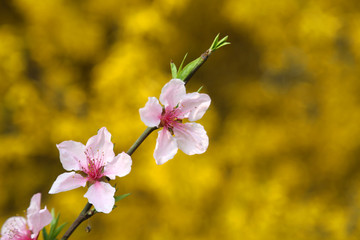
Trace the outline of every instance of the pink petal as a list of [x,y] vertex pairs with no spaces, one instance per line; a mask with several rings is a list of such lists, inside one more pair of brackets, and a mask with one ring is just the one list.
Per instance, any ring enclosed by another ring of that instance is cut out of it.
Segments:
[[113,149],[114,145],[111,141],[111,135],[105,127],[101,127],[103,128],[99,129],[98,134],[94,136],[93,136],[88,140],[86,145],[86,149],[90,149],[96,155],[98,150],[100,154],[104,154],[105,163],[106,162],[108,162],[112,160],[115,156]]
[[57,193],[74,189],[79,187],[83,187],[86,185],[87,179],[79,174],[78,174],[74,172],[68,172],[60,175],[57,178],[53,184],[49,192],[50,194],[54,194]]
[[187,123],[177,126],[179,127],[174,128],[174,132],[177,143],[179,148],[185,153],[189,155],[198,154],[204,153],[207,149],[209,142],[209,140],[206,132],[201,124],[195,123]]
[[80,163],[85,162],[86,162],[86,159],[84,151],[85,151],[85,147],[82,143],[73,141],[65,141],[61,143],[56,145],[59,150],[60,154],[60,160],[62,164],[64,169],[68,171],[75,170],[75,171],[80,170]]
[[163,129],[158,132],[158,136],[154,153],[154,157],[158,165],[164,164],[164,163],[173,158],[175,154],[176,154],[178,149],[177,144],[175,139],[167,129]]
[[28,216],[32,214],[34,214],[40,211],[41,197],[41,193],[38,193],[33,195],[30,201],[30,205],[27,210],[27,214]]
[[209,107],[211,101],[210,97],[206,94],[202,94],[195,92],[194,93],[190,93],[185,95],[180,104],[181,108],[181,111],[185,118],[187,118],[191,121],[195,121],[201,119]]
[[173,79],[165,85],[162,89],[160,96],[160,101],[165,107],[169,106],[172,108],[176,107],[180,100],[185,96],[186,92],[185,86],[183,81],[179,79]]
[[115,187],[114,189],[109,183],[102,182],[98,182],[98,181],[91,185],[88,190],[84,196],[88,199],[89,203],[93,204],[97,212],[110,213],[112,210],[115,203],[114,195],[115,191]]
[[41,195],[42,194],[38,193],[36,195],[35,193],[31,199],[29,208],[27,210],[27,222],[30,230],[32,230],[33,234],[32,233],[32,238],[36,238],[41,229],[50,223],[52,219],[52,217],[50,213],[46,208],[46,206],[44,209],[40,210],[41,206],[40,207],[41,201]]
[[159,125],[160,123],[160,119],[162,112],[162,106],[160,105],[158,100],[154,97],[149,97],[147,102],[144,108],[141,108],[139,111],[141,120],[145,123],[146,126],[150,127],[154,127]]
[[130,170],[131,170],[132,160],[130,156],[124,152],[123,152],[119,154],[118,154],[112,161],[107,164],[104,169],[104,175],[105,175],[111,179],[115,179],[116,176],[121,177],[125,176],[125,175],[129,174]]
[[45,208],[34,214],[28,215],[28,223],[29,227],[33,234],[30,236],[34,239],[38,236],[39,232],[52,221],[52,216],[50,212]]
[[12,217],[6,220],[1,229],[1,236],[2,234],[1,240],[19,239],[15,237],[18,237],[20,239],[24,238],[25,239],[30,236],[31,232],[27,229],[26,220],[25,218],[16,216],[17,217]]

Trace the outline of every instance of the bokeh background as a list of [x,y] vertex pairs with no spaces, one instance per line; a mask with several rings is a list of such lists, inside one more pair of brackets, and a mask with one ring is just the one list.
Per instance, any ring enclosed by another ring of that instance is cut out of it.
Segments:
[[[341,1],[333,0],[280,0],[276,1],[256,0],[195,1],[157,0],[150,1],[134,0],[83,0],[79,1],[61,0],[38,1],[28,0],[4,0],[0,5],[0,224],[13,215],[23,215],[33,193],[42,192],[43,203],[61,213],[61,221],[71,223],[85,205],[84,188],[54,195],[46,194],[57,176],[63,171],[55,144],[67,140],[85,142],[105,125],[112,134],[116,152],[126,151],[146,128],[139,118],[138,109],[144,106],[149,96],[159,96],[161,88],[171,77],[169,63],[171,59],[178,65],[187,51],[189,60],[196,58],[209,47],[216,34],[228,35],[231,43],[213,54],[188,84],[188,91],[195,91],[201,86],[212,97],[212,106],[201,121],[208,133],[210,140],[208,151],[202,155],[188,156],[180,152],[172,160],[161,166],[157,166],[152,156],[157,134],[153,133],[133,155],[133,169],[127,177],[116,179],[119,194],[131,192],[131,196],[121,201],[111,215],[99,214],[87,221],[73,234],[72,239],[262,239],[357,239],[360,235],[360,93],[359,69],[360,47],[360,2],[356,0]],[[90,234],[85,231],[86,225],[92,227]]]

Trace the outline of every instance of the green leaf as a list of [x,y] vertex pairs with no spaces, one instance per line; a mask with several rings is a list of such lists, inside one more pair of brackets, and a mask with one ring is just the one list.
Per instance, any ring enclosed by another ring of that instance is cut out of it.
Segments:
[[57,225],[59,220],[60,214],[57,215],[57,217],[55,217],[55,212],[54,214],[53,208],[51,213],[53,217],[53,218],[50,224],[51,228],[50,227],[50,232],[54,231],[52,230],[55,229]]
[[45,239],[45,234],[44,236],[44,240],[51,240],[55,240],[58,235],[67,223],[63,223],[60,227],[57,227],[59,221],[60,215],[59,213],[55,218],[55,212],[53,208],[51,211],[53,218],[50,224],[50,230],[48,234],[46,233],[47,237],[46,235],[47,238]]
[[224,38],[219,41],[217,45],[219,46],[220,45],[224,43],[225,43],[228,38],[228,36],[225,36]]
[[227,42],[228,36],[226,36],[220,40],[219,39],[219,33],[215,38],[210,48],[210,50],[211,52],[216,50],[222,47],[230,44],[230,42]]
[[132,193],[127,193],[122,195],[116,196],[114,196],[115,200],[115,202],[117,202],[125,198],[131,194]]
[[49,238],[47,237],[49,237],[46,231],[45,226],[42,230],[44,240],[49,240]]
[[55,229],[53,236],[54,234],[54,240],[56,236],[60,233],[67,223],[63,223],[63,224],[56,228],[56,231]]
[[[178,73],[182,71],[182,67],[184,62],[185,62],[186,56],[187,58],[188,53],[186,53],[182,61],[178,70]],[[177,76],[178,78],[178,75]]]
[[218,42],[218,40],[220,33],[218,33],[213,42],[211,45],[210,49],[212,49],[210,50],[214,49]]
[[200,57],[196,59],[191,62],[184,67],[185,68],[180,71],[179,69],[178,75],[177,77],[182,80],[184,80],[198,65],[203,61],[201,57]]
[[186,83],[202,64],[205,62],[212,52],[220,48],[229,44],[231,42],[227,42],[228,36],[226,36],[219,40],[219,38],[220,34],[217,34],[211,45],[209,49],[205,52],[198,58],[189,63],[183,68],[183,66],[187,56],[187,54],[186,53],[178,69],[176,69],[176,65],[171,61],[170,65],[171,69],[172,76],[173,78],[177,78],[182,80]]
[[224,42],[224,43],[217,45],[219,46],[215,49],[218,49],[224,46],[232,44],[229,42]]
[[177,69],[175,64],[171,61],[170,64],[172,76],[173,79],[177,78]]

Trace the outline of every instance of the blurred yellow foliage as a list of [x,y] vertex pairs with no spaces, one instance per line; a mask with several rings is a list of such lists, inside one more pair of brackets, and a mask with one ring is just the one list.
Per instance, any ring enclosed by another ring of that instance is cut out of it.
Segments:
[[[210,140],[209,150],[202,155],[188,156],[180,152],[170,162],[158,167],[152,157],[157,133],[150,135],[133,156],[133,168],[129,175],[116,181],[118,194],[133,193],[119,203],[117,208],[109,215],[98,214],[79,227],[71,238],[76,239],[213,239],[292,239],[357,239],[360,233],[360,97],[359,64],[360,54],[360,8],[358,0],[340,1],[281,0],[167,1],[163,0],[145,1],[88,0],[80,1],[57,0],[45,1],[16,0],[3,2],[0,7],[0,164],[0,224],[15,214],[23,215],[33,194],[40,191],[43,195],[43,203],[61,213],[61,221],[72,223],[85,204],[85,188],[49,196],[47,193],[58,174],[63,172],[55,144],[68,140],[84,142],[104,125],[112,134],[116,152],[126,151],[145,128],[139,117],[138,109],[143,107],[149,96],[159,97],[162,86],[171,78],[169,62],[172,58],[178,65],[187,51],[189,60],[197,57],[208,48],[216,34],[229,35],[230,45],[214,53],[188,84],[188,91],[196,91],[201,85],[212,98],[212,106],[201,121],[208,133]],[[91,233],[84,231],[87,224],[91,226]]]

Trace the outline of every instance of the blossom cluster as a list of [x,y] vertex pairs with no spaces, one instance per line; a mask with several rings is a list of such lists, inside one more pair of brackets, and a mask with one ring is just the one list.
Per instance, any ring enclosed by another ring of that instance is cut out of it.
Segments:
[[[115,201],[114,195],[116,190],[109,182],[117,177],[123,177],[131,172],[132,160],[129,154],[122,152],[116,155],[113,150],[114,146],[111,140],[111,133],[103,126],[95,136],[91,137],[85,145],[75,141],[65,141],[56,145],[59,151],[61,164],[66,171],[58,176],[50,189],[49,193],[54,194],[82,187],[89,187],[84,195],[97,212],[110,213],[114,207]],[[204,153],[208,147],[209,141],[206,131],[202,125],[194,122],[202,118],[209,107],[211,102],[210,97],[206,94],[196,92],[186,93],[184,80],[173,79],[162,88],[159,100],[154,97],[150,97],[144,107],[139,110],[140,117],[146,126],[159,129],[154,154],[155,161],[159,165],[163,164],[174,157],[179,149],[189,155]],[[18,239],[26,240],[37,239],[39,232],[52,221],[52,216],[46,208],[40,210],[40,192],[32,197],[27,213],[27,218],[17,216],[9,218],[4,224],[1,230],[1,240]]]

